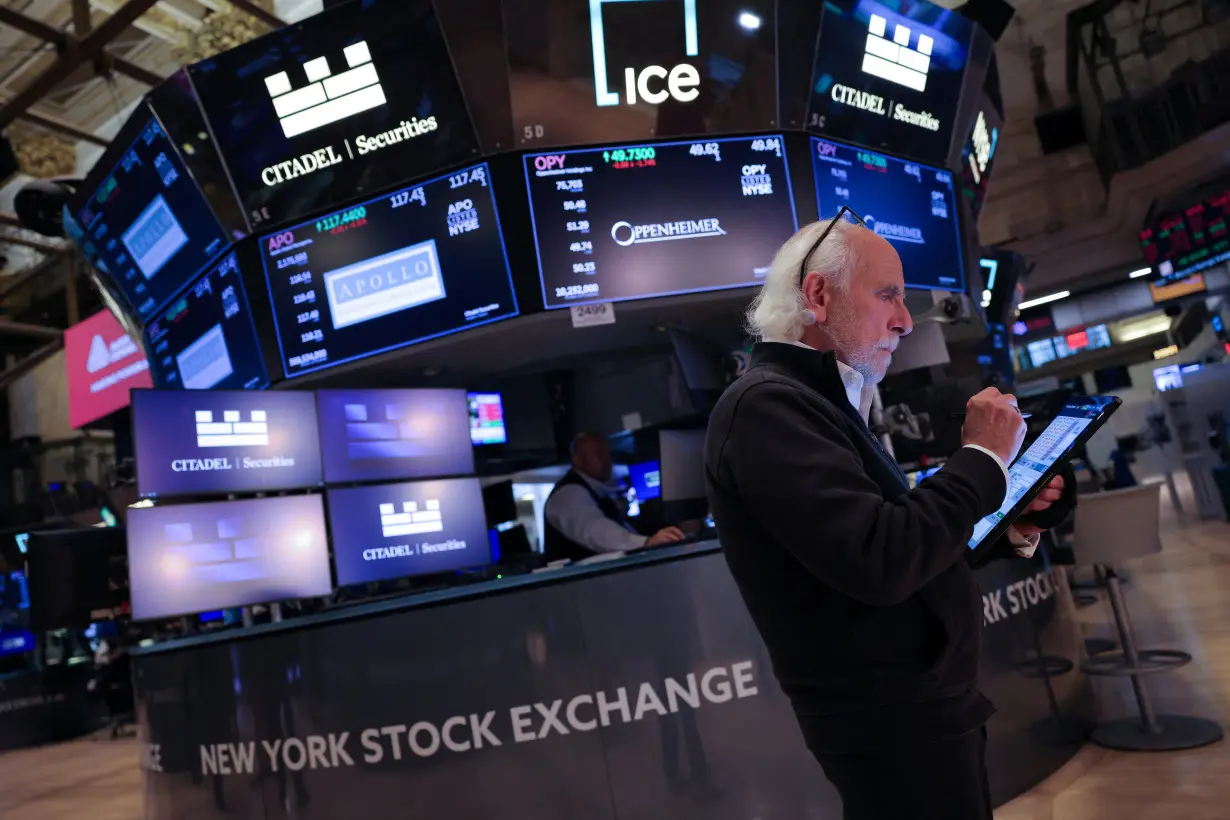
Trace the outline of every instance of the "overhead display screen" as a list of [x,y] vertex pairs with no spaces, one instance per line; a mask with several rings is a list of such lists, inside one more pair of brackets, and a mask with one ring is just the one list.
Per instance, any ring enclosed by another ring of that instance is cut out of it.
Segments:
[[766,136],[698,142],[656,143],[526,155],[524,159],[545,307],[550,308],[749,286],[761,282],[778,247],[798,228],[782,137]]
[[894,3],[892,7],[870,0],[826,0],[816,54],[808,128],[824,135],[942,165],[946,163],[959,106],[972,35],[972,23],[962,15],[927,2]]
[[952,176],[949,172],[848,146],[812,138],[813,165],[819,209],[822,218],[832,218],[843,205],[847,205],[863,218],[869,228],[892,244],[901,259],[906,287],[964,291],[965,278]]
[[63,338],[70,428],[77,429],[129,405],[131,389],[151,387],[150,366],[141,348],[122,328],[112,312],[106,309],[65,330]]
[[776,4],[770,0],[574,0],[546,14],[538,0],[502,0],[508,57],[513,124],[519,148],[527,148],[753,131],[777,127]]
[[399,390],[323,390],[317,392],[318,409],[325,482],[340,482],[466,475],[474,473],[474,455],[469,436],[469,416],[465,392],[459,389],[403,389]]
[[260,492],[320,486],[322,475],[315,397],[311,392],[143,390],[133,392],[133,428],[139,494],[144,497],[218,493]]
[[227,236],[179,159],[175,149],[156,119],[146,116],[138,124],[137,134],[113,169],[102,180],[76,215],[101,263],[132,308],[143,319],[157,311],[199,271],[229,246]]
[[158,317],[145,327],[147,347],[153,357],[152,369],[157,387],[198,390],[215,389],[261,389],[269,384],[236,254],[232,252],[196,281]]
[[1225,189],[1211,195],[1179,212],[1164,215],[1140,232],[1140,243],[1147,263],[1154,268],[1159,278],[1165,281],[1175,281],[1230,260],[1230,184]]
[[467,398],[471,444],[477,446],[507,443],[507,433],[504,420],[502,397],[500,393],[468,393]]
[[450,333],[519,315],[487,167],[485,163],[407,188],[262,238],[261,248],[285,374],[294,377]]
[[322,500],[319,495],[294,495],[290,496],[184,505],[166,505],[130,509],[126,523],[132,614],[135,620],[148,620],[277,601],[330,595],[332,587]]
[[489,564],[491,559],[481,486],[477,477],[446,480],[402,483],[329,490],[327,496],[338,586],[450,571]]
[[267,228],[353,198],[356,194],[381,188],[471,159],[478,155],[478,146],[447,47],[430,3],[425,0],[368,0],[343,4],[192,66],[189,72],[252,229]]

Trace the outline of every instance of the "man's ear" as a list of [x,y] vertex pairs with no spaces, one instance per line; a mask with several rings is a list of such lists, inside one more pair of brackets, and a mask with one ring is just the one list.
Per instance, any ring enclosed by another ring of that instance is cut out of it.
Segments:
[[814,313],[817,325],[825,322],[827,317],[827,308],[830,302],[831,294],[827,279],[823,275],[816,273],[809,273],[804,282],[803,292],[805,305]]

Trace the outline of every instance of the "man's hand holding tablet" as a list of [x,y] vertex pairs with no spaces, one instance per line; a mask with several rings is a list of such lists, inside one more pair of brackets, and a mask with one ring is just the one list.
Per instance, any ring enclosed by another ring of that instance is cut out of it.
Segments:
[[969,399],[963,429],[963,445],[976,447],[997,456],[1005,468],[1014,460],[1024,440],[1027,426],[1019,410],[1015,396],[1001,393],[995,387],[989,387]]

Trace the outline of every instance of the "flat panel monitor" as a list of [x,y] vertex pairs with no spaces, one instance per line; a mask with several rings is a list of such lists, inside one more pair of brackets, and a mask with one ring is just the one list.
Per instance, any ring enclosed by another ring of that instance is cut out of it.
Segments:
[[469,435],[469,418],[465,393],[458,389],[395,389],[391,390],[323,390],[316,393],[325,479],[328,483],[466,475],[474,473],[474,454]]
[[973,33],[973,23],[957,13],[921,0],[905,4],[876,2],[872,0],[826,0],[817,47],[808,128],[831,137],[941,165],[946,163],[956,122]]
[[513,490],[513,483],[510,479],[483,486],[482,491],[484,508],[488,527],[492,528],[507,529],[503,525],[517,520],[518,516],[516,499]]
[[491,557],[481,485],[477,477],[377,485],[328,491],[329,520],[339,586],[451,571],[490,564]]
[[253,230],[264,229],[352,199],[356,194],[376,190],[475,158],[479,148],[437,19],[427,0],[367,0],[348,3],[278,30],[188,68],[190,75]]
[[538,0],[503,0],[514,131],[520,148],[765,130],[777,126],[777,55],[775,3],[770,0],[640,0],[578,0],[545,16]]
[[752,286],[761,282],[779,245],[798,229],[783,141],[778,135],[706,141],[629,145],[528,155],[524,157],[545,307],[551,308]]
[[146,345],[153,355],[152,369],[156,387],[195,390],[222,389],[261,389],[269,385],[253,316],[245,290],[237,254],[232,252],[204,273],[145,328]]
[[964,265],[952,177],[948,171],[833,142],[812,138],[813,165],[820,218],[832,218],[843,205],[850,206],[866,223],[868,228],[891,243],[901,259],[906,287],[958,291],[965,289]]
[[150,620],[286,600],[330,595],[332,588],[322,498],[317,495],[292,495],[288,496],[183,505],[165,505],[133,509],[128,518],[128,552],[133,614],[135,620]]
[[660,462],[656,460],[628,465],[629,481],[638,503],[661,497],[662,491],[661,486],[662,482]]
[[1138,236],[1146,262],[1155,269],[1158,277],[1162,282],[1175,282],[1230,260],[1230,182],[1208,186],[1206,195],[1190,200],[1188,205],[1162,214],[1143,227]]
[[315,396],[309,392],[144,390],[134,392],[132,409],[138,491],[144,497],[223,493],[262,492],[320,486],[322,474]]
[[110,310],[105,309],[64,331],[64,352],[70,428],[76,429],[128,406],[130,389],[147,388],[152,386],[149,363],[139,345],[128,335]]
[[137,315],[143,319],[152,315],[176,294],[200,270],[226,249],[230,241],[157,120],[142,105],[115,142],[125,147],[123,154],[113,160],[109,153],[99,162],[115,162],[99,181],[91,174],[85,185],[90,195],[75,214],[101,264]]
[[518,309],[487,167],[485,162],[262,237],[260,242],[281,356],[287,377],[293,377],[518,315]]
[[706,498],[704,477],[703,454],[705,430],[664,430],[659,432],[660,463],[661,469],[661,498],[665,501],[681,501]]
[[479,393],[471,392],[466,395],[468,409],[471,443],[477,446],[507,443],[507,432],[504,419],[502,396],[498,393]]

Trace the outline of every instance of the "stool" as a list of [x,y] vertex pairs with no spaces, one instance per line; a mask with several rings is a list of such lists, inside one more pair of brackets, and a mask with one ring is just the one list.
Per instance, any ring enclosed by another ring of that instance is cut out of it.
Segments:
[[1102,653],[1082,661],[1082,669],[1091,676],[1127,677],[1131,679],[1139,711],[1139,719],[1129,718],[1100,723],[1091,736],[1094,742],[1107,748],[1129,751],[1162,751],[1195,748],[1216,742],[1223,737],[1222,727],[1215,722],[1198,717],[1154,714],[1143,676],[1173,669],[1191,662],[1191,656],[1183,651],[1165,649],[1141,650],[1137,648],[1131,621],[1113,565],[1118,562],[1160,553],[1162,548],[1159,530],[1160,483],[1079,496],[1073,547],[1077,566],[1091,566],[1103,580],[1112,608],[1122,651]]

